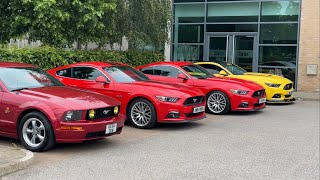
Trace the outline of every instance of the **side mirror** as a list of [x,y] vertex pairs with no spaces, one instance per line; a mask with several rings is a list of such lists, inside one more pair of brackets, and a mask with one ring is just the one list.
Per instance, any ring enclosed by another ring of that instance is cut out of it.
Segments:
[[107,84],[108,82],[105,77],[101,76],[98,76],[95,81],[99,83]]
[[222,70],[218,73],[221,75],[226,76],[228,75],[226,71]]
[[181,73],[178,75],[179,80],[180,79],[186,80],[189,79],[185,74]]

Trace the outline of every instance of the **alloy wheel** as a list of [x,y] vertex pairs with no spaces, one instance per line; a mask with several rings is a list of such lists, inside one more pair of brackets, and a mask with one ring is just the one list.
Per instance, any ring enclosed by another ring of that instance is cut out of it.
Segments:
[[44,124],[38,119],[36,118],[31,118],[27,120],[23,125],[22,133],[24,141],[31,147],[35,148],[40,146],[44,141],[46,137],[45,128]]
[[208,107],[210,111],[216,114],[222,113],[225,109],[227,106],[227,101],[224,95],[220,93],[213,93],[209,96],[208,100],[207,105],[208,103]]
[[152,112],[150,107],[149,106],[149,105],[144,102],[136,102],[132,107],[131,114],[131,118],[134,123],[138,126],[142,127],[148,125],[148,124],[151,120],[152,116]]

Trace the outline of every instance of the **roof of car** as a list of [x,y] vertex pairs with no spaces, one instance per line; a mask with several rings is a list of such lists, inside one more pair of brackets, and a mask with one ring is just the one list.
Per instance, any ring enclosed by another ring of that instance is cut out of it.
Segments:
[[173,61],[169,62],[159,62],[151,63],[145,66],[156,65],[172,65],[183,66],[193,64],[192,62],[182,61]]
[[22,63],[10,62],[0,62],[0,67],[8,68],[11,67],[36,67],[36,66],[29,64]]
[[122,66],[125,65],[126,65],[126,64],[115,62],[78,62],[80,63],[69,64],[71,65],[75,65],[90,66],[104,66],[102,67],[107,66],[122,65]]

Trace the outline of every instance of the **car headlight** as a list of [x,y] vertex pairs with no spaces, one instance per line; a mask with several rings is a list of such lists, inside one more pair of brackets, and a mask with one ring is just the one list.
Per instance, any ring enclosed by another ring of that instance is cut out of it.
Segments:
[[71,110],[73,111],[68,111],[64,113],[63,120],[68,121],[75,121],[80,120],[82,115],[82,111],[80,110]]
[[281,84],[267,83],[265,83],[267,86],[277,88],[281,86]]
[[116,116],[119,112],[119,106],[115,106],[114,109],[114,113]]
[[178,101],[180,99],[175,97],[160,96],[156,96],[156,97],[159,101],[166,102],[170,102],[174,103]]
[[231,89],[231,92],[234,94],[242,95],[246,95],[250,92],[249,91],[245,90],[237,90]]

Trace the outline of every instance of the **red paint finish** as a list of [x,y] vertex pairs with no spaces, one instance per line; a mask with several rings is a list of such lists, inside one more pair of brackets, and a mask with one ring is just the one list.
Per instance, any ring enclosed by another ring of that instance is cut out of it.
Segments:
[[[184,85],[176,85],[160,82],[151,81],[142,73],[124,64],[120,63],[86,62],[88,63],[80,63],[64,66],[49,70],[49,73],[57,78],[65,85],[93,91],[110,96],[120,101],[123,107],[119,112],[125,116],[126,116],[128,107],[132,101],[138,98],[143,98],[149,100],[155,107],[157,114],[157,122],[182,122],[196,120],[204,118],[205,114],[204,112],[191,116],[192,111],[194,107],[205,106],[205,100],[200,104],[187,106],[183,104],[187,98],[198,96],[205,96],[201,91],[192,89],[192,87]],[[77,75],[77,68],[88,68],[95,71],[95,73],[89,74],[93,77],[85,77],[86,79]],[[107,68],[112,69],[113,67],[126,68],[130,68],[138,73],[138,75],[128,69],[125,76],[119,72],[111,75],[112,71],[107,72]],[[180,99],[175,103],[169,102],[163,102],[157,99],[156,96],[161,96],[176,97]],[[176,119],[166,117],[172,111],[180,112],[180,117]],[[139,74],[147,79],[142,80],[138,80]],[[107,83],[103,83],[100,76],[104,77],[107,81]],[[128,80],[127,75],[130,75],[130,80]]]
[[[253,93],[259,90],[263,90],[263,87],[253,82],[249,81],[231,78],[224,77],[220,78],[216,77],[212,77],[201,79],[193,77],[193,76],[182,68],[186,66],[195,65],[190,62],[158,62],[154,63],[137,67],[138,70],[145,70],[148,68],[159,68],[160,66],[164,66],[176,69],[182,73],[182,74],[188,78],[182,78],[182,76],[176,77],[171,77],[159,75],[148,75],[149,78],[156,81],[173,83],[184,84],[200,89],[203,93],[207,95],[211,92],[216,90],[224,92],[229,98],[231,103],[231,111],[248,111],[257,110],[261,109],[265,107],[265,103],[258,104],[260,98],[265,98],[265,94],[257,98],[252,97]],[[246,90],[250,92],[246,95],[233,94],[230,89],[237,90]],[[243,108],[238,106],[243,102],[248,102],[250,106]]]
[[[0,80],[0,135],[18,139],[17,130],[19,120],[25,112],[38,111],[45,115],[50,122],[52,126],[55,136],[57,142],[81,142],[87,140],[102,138],[110,135],[102,135],[98,137],[86,138],[87,134],[106,130],[106,125],[116,123],[119,130],[114,134],[120,134],[124,123],[124,116],[118,115],[104,119],[98,119],[91,121],[86,120],[85,115],[88,110],[120,106],[120,102],[112,98],[97,93],[89,92],[68,87],[61,84],[60,86],[46,86],[31,88],[20,90],[10,90],[9,85],[3,82],[10,82],[18,74],[1,74],[5,70],[26,69],[24,68],[39,69],[32,65],[15,63],[0,63],[0,75],[6,76]],[[63,119],[64,114],[71,110],[82,110],[82,116],[81,120],[69,122],[64,120]],[[61,130],[62,128],[77,127],[82,129],[80,130]],[[34,74],[30,74],[30,77],[34,77]],[[53,78],[48,74],[46,75]]]

